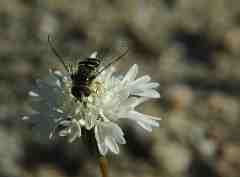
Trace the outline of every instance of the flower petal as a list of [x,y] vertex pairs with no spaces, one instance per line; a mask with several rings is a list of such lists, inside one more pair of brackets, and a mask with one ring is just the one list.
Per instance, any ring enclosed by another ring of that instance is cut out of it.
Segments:
[[101,131],[103,131],[101,127],[99,126],[95,126],[94,132],[95,130],[95,136],[97,143],[98,149],[101,155],[102,154],[104,156],[106,155],[108,150],[106,145],[105,145],[103,132]]
[[139,86],[144,84],[150,81],[151,79],[151,77],[147,75],[145,75],[141,77],[131,83],[130,85],[135,85],[135,87],[139,87]]
[[117,154],[119,153],[119,148],[117,143],[121,144],[125,144],[126,142],[123,136],[123,133],[120,127],[116,124],[112,122],[100,122],[95,128],[95,135],[97,142],[99,150],[102,155],[106,155],[108,149],[114,153]]
[[97,58],[98,52],[96,51],[94,52],[90,55],[90,58]]
[[39,94],[33,91],[29,91],[29,96],[35,97],[39,97]]
[[145,97],[154,98],[160,98],[160,93],[157,91],[153,89],[148,89],[146,90],[134,90],[131,92],[129,93],[132,95]]
[[114,138],[110,136],[107,136],[105,139],[105,143],[106,145],[110,150],[111,151],[116,154],[120,153],[119,152],[119,148]]
[[136,111],[130,111],[126,116],[126,117],[135,121],[143,128],[149,131],[153,130],[152,129],[152,127],[159,127],[159,123],[156,121],[161,120],[160,118],[151,116],[149,115],[143,114]]
[[129,82],[131,82],[136,78],[138,71],[138,65],[136,64],[134,64],[129,70],[125,76],[122,81],[123,85]]

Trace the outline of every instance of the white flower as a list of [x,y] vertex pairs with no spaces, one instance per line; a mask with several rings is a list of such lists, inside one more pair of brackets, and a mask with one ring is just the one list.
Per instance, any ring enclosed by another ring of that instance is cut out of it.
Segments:
[[135,64],[130,69],[124,77],[115,76],[114,69],[112,66],[108,69],[104,71],[94,80],[90,86],[92,93],[81,101],[79,101],[71,94],[72,82],[69,75],[65,75],[59,71],[51,72],[48,78],[43,81],[38,81],[38,87],[30,92],[29,93],[33,101],[32,103],[42,103],[40,104],[33,104],[33,109],[35,110],[35,114],[42,114],[42,106],[46,105],[48,111],[44,110],[44,114],[54,118],[55,122],[55,127],[50,135],[51,139],[56,132],[60,136],[69,136],[69,141],[71,142],[81,136],[81,128],[94,131],[95,137],[100,155],[106,155],[109,150],[115,154],[119,154],[119,149],[118,144],[125,144],[124,133],[117,123],[119,119],[130,119],[135,121],[141,127],[148,131],[152,131],[152,127],[158,127],[160,118],[155,117],[141,113],[135,110],[137,106],[151,98],[159,98],[160,94],[155,89],[160,85],[156,82],[152,82],[150,76],[146,75],[136,79],[139,67]]

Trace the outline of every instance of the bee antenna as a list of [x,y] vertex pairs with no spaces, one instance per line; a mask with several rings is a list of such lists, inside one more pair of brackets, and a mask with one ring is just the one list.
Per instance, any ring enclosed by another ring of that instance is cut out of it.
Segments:
[[115,58],[108,64],[96,74],[98,75],[102,73],[102,72],[108,68],[113,64],[115,64],[117,62],[127,54],[129,50],[129,48],[127,48],[121,55]]
[[56,49],[53,44],[52,39],[50,35],[48,35],[48,43],[52,51],[62,64],[67,72],[68,72],[68,68],[66,64],[65,64],[63,59],[60,55]]

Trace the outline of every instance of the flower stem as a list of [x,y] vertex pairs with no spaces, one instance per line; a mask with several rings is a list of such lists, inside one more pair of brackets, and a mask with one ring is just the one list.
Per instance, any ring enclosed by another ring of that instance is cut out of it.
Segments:
[[108,174],[107,163],[107,159],[105,157],[101,156],[99,159],[99,165],[102,177],[109,177]]

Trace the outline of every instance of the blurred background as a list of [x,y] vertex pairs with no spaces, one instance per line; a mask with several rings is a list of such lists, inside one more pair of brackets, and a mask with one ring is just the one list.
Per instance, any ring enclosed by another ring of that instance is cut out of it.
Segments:
[[[51,51],[47,43],[47,35],[51,34],[55,39],[55,43],[62,56],[68,61],[74,61],[74,58],[84,58],[94,51],[99,49],[118,48],[120,42],[126,42],[130,50],[127,56],[117,64],[118,71],[123,73],[129,69],[132,64],[137,63],[140,67],[140,75],[147,74],[151,75],[154,80],[160,82],[161,99],[150,101],[139,109],[143,112],[163,118],[160,128],[156,129],[150,134],[128,122],[121,122],[124,129],[127,144],[121,147],[120,155],[108,155],[110,176],[115,177],[212,177],[240,177],[240,113],[240,0],[203,0],[199,1],[189,0],[93,0],[89,1],[81,0],[0,0],[0,177],[91,177],[100,176],[97,160],[93,158],[80,140],[70,144],[63,140],[52,141],[36,139],[33,132],[43,133],[28,125],[20,119],[28,99],[28,92],[32,87],[35,79],[45,77],[48,73],[49,68],[63,68]],[[49,130],[42,130],[47,136]],[[114,52],[110,53],[116,56]]]

